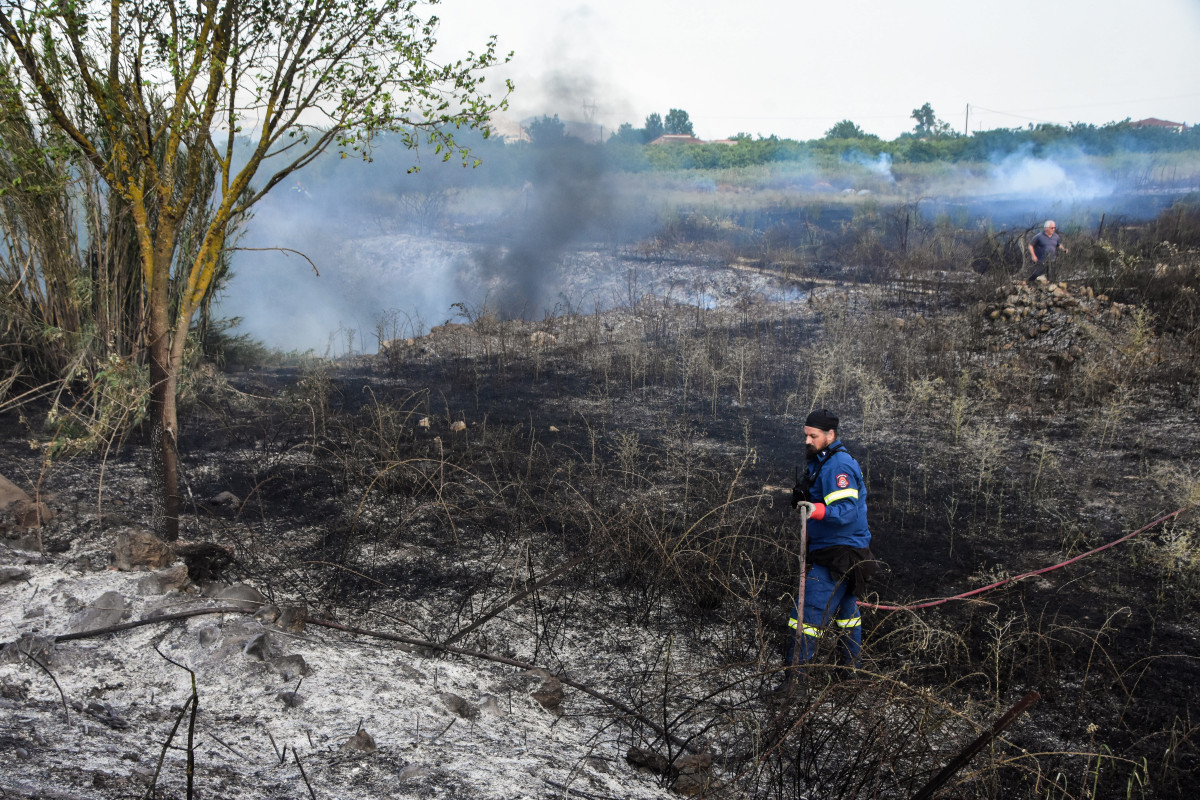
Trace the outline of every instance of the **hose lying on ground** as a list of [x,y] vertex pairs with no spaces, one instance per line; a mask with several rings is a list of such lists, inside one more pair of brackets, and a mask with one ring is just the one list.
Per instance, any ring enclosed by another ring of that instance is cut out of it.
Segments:
[[876,610],[891,611],[909,611],[932,607],[954,600],[965,599],[1017,581],[1061,568],[1124,542],[1194,507],[1194,503],[1165,515],[1149,523],[1143,527],[1106,544],[1059,563],[998,581],[983,587],[956,595],[909,605],[897,605],[877,604],[859,601],[858,606]]

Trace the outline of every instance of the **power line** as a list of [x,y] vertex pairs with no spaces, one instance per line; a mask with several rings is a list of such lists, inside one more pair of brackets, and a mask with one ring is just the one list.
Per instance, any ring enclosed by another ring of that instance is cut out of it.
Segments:
[[[1106,107],[1127,105],[1133,103],[1152,102],[1195,97],[1200,97],[1200,92],[1187,93],[1187,94],[1117,101],[1107,101],[1102,103],[1082,104],[1021,109],[1028,112],[1065,111],[1075,109]],[[972,108],[1006,116],[1038,122],[1054,124],[1054,121],[1015,112],[999,110],[971,104]]]
[[975,104],[971,104],[971,108],[978,111],[979,110],[1025,120],[1050,124],[1056,124],[1051,120],[1031,117],[1011,112],[1002,111],[985,107]]

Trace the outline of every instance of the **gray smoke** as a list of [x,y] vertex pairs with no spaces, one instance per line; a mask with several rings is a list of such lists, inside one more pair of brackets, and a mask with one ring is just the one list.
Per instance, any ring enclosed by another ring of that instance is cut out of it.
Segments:
[[1000,196],[1037,198],[1052,202],[1073,202],[1113,196],[1117,188],[1116,182],[1088,164],[1080,151],[1061,148],[1042,156],[1032,156],[1032,145],[1002,157],[992,159],[985,193]]
[[532,173],[522,192],[521,211],[513,227],[511,244],[479,253],[478,262],[483,274],[494,286],[493,299],[497,310],[503,318],[533,318],[540,315],[559,298],[563,267],[562,258],[567,248],[595,238],[613,218],[613,197],[605,175],[602,152],[567,136],[559,142],[535,148]]

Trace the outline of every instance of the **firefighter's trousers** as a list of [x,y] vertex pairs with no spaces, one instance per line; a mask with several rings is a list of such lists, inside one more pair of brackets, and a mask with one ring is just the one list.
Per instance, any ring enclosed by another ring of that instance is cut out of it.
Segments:
[[836,639],[841,664],[859,667],[861,647],[861,621],[856,597],[848,592],[845,581],[836,579],[827,567],[815,563],[809,570],[806,578],[802,624],[798,625],[796,609],[793,609],[788,625],[792,629],[785,663],[792,664],[795,647],[799,647],[798,663],[803,664],[815,658],[819,642]]

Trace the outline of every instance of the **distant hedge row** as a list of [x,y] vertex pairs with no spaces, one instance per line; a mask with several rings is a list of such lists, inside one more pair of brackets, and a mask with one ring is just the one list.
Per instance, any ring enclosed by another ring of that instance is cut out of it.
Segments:
[[588,144],[571,136],[544,137],[532,142],[505,143],[498,137],[486,139],[473,131],[459,131],[454,135],[483,161],[480,169],[464,169],[457,163],[443,163],[440,158],[425,160],[424,150],[415,157],[421,171],[413,175],[414,155],[396,135],[382,135],[376,140],[368,162],[356,171],[330,151],[302,173],[303,185],[321,186],[350,180],[355,192],[372,187],[390,191],[421,191],[436,187],[519,186],[526,181],[592,180],[601,173],[732,169],[791,162],[835,169],[839,163],[863,163],[889,159],[895,163],[943,163],[996,161],[1017,152],[1042,158],[1071,154],[1100,157],[1121,153],[1200,153],[1200,127],[1177,133],[1163,128],[1138,128],[1127,122],[1102,125],[1040,125],[1032,128],[979,131],[968,136],[948,134],[923,139],[907,133],[889,142],[872,135],[849,139],[829,138],[800,141],[775,137],[736,136],[734,143],[648,145],[612,137],[603,145]]
[[998,129],[965,135],[952,135],[922,139],[907,133],[890,142],[871,135],[850,139],[819,139],[802,142],[774,137],[759,138],[739,137],[736,145],[719,144],[651,146],[612,142],[604,146],[614,167],[632,170],[659,169],[712,169],[742,167],[784,161],[796,161],[855,153],[874,158],[886,153],[897,162],[984,161],[1023,151],[1038,156],[1069,148],[1085,155],[1103,156],[1121,152],[1174,152],[1200,150],[1200,126],[1179,133],[1163,128],[1138,128],[1126,121],[1099,126],[1087,124],[1065,126],[1044,124],[1025,129]]

